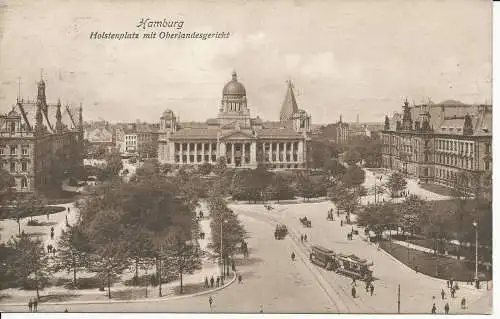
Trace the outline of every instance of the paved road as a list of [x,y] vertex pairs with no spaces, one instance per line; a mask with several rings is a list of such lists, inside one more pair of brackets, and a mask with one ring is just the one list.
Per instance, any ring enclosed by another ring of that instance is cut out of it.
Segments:
[[[374,262],[374,275],[377,279],[374,284],[375,288],[374,296],[369,296],[362,287],[358,288],[359,298],[354,305],[350,305],[349,312],[392,313],[397,313],[397,287],[401,284],[401,313],[429,313],[433,302],[436,302],[438,312],[442,311],[446,302],[450,303],[450,313],[460,313],[460,299],[465,296],[470,304],[490,293],[483,290],[478,291],[469,286],[463,286],[457,293],[458,298],[441,300],[439,293],[443,287],[446,291],[446,281],[437,279],[417,273],[397,261],[382,251],[355,236],[351,242],[346,239],[347,233],[351,231],[351,226],[340,227],[340,222],[337,217],[335,221],[326,221],[327,209],[333,206],[330,202],[317,203],[288,205],[276,205],[274,210],[269,212],[260,205],[233,205],[232,209],[236,212],[252,215],[256,218],[264,218],[284,222],[290,229],[296,233],[295,240],[300,243],[300,234],[307,234],[309,242],[301,246],[307,251],[310,243],[319,244],[341,253],[353,253],[362,258],[366,258]],[[331,285],[333,290],[344,292],[344,298],[345,302],[350,302],[345,296],[350,294],[351,280],[347,278],[319,268],[322,274]],[[305,215],[312,220],[312,228],[303,228],[298,219]],[[483,309],[483,313],[491,312],[491,307]],[[474,312],[481,312],[476,307]]]
[[[254,313],[259,311],[261,304],[265,313],[282,312],[308,313],[313,312],[335,312],[336,308],[318,284],[316,279],[304,262],[299,261],[291,262],[290,257],[291,251],[295,249],[294,244],[289,240],[274,240],[274,227],[265,222],[244,216],[240,216],[250,235],[248,241],[250,249],[250,256],[249,260],[237,262],[237,267],[243,278],[243,284],[234,283],[229,287],[214,294],[215,305],[213,311],[218,312],[241,312]],[[39,305],[39,311],[60,312],[67,308],[71,312],[209,312],[208,295],[197,297],[167,301],[148,301],[133,303],[69,305]],[[26,311],[26,307],[0,307],[5,311]]]

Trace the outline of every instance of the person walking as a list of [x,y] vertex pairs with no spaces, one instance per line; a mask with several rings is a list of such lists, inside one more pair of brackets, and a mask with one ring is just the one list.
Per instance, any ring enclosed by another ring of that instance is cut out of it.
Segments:
[[371,296],[373,296],[374,288],[373,284],[371,284],[370,287],[370,292]]
[[304,241],[307,242],[307,234],[304,234]]
[[224,276],[222,276],[221,279],[221,286],[224,286]]
[[204,287],[207,288],[209,288],[209,285],[208,278],[206,275],[205,280]]
[[210,280],[210,284],[212,289],[214,285],[214,281],[215,281],[213,277],[213,275]]
[[465,309],[466,307],[466,300],[464,296],[461,301],[461,309]]
[[455,289],[453,286],[450,290],[451,296],[451,298],[455,298]]
[[36,297],[33,302],[33,308],[34,312],[37,312],[38,300]]
[[295,259],[295,254],[293,251],[291,255],[292,263]]
[[220,276],[217,276],[216,281],[216,286],[218,289],[220,281]]
[[304,237],[301,233],[301,243],[303,243],[304,239]]
[[435,303],[434,302],[431,310],[431,314],[436,314],[436,310],[437,310]]
[[32,298],[30,298],[28,304],[29,311],[32,312],[33,305]]
[[352,287],[351,291],[353,299],[354,298],[356,298],[356,291],[355,287]]
[[446,303],[444,308],[445,312],[445,314],[448,314],[449,312],[449,308],[450,308],[448,303]]
[[212,311],[213,299],[211,295],[209,298],[209,305],[210,311]]
[[238,283],[241,284],[242,284],[242,276],[240,273],[238,276]]
[[442,289],[441,294],[442,300],[446,299],[445,298],[445,294],[444,289]]

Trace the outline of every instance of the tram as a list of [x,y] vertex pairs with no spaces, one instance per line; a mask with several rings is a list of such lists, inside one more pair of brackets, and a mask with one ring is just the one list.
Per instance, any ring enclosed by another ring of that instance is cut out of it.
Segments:
[[373,279],[373,271],[369,268],[374,265],[365,259],[362,259],[352,254],[351,255],[337,254],[331,250],[319,245],[313,245],[309,257],[311,262],[321,267],[355,279],[368,281]]

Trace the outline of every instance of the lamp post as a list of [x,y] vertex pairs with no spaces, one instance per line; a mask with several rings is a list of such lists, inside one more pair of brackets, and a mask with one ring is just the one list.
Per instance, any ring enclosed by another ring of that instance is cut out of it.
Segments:
[[474,219],[474,222],[472,224],[475,229],[475,237],[476,241],[475,246],[475,275],[474,277],[476,288],[479,289],[478,267],[478,224]]
[[221,272],[221,276],[224,276],[224,272],[223,253],[223,223],[227,223],[227,220],[221,218],[220,227],[220,254]]

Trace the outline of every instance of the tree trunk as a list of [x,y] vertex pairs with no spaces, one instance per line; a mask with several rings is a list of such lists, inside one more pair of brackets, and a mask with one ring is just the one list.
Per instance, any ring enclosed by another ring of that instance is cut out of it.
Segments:
[[159,267],[158,276],[159,292],[159,297],[162,297],[162,272],[161,259],[159,259],[158,262]]
[[41,299],[40,298],[39,291],[39,284],[38,275],[38,271],[35,271],[35,282],[36,288],[37,300]]
[[111,287],[110,276],[111,278],[110,273],[109,269],[107,275],[108,291],[108,298],[111,299]]
[[76,269],[76,263],[74,255],[72,258],[73,258],[73,265],[72,263],[73,269],[73,282],[75,289],[77,286]]
[[138,282],[138,267],[139,259],[140,258],[136,257],[135,262],[135,283],[137,286]]
[[17,220],[18,226],[18,234],[20,237],[21,233],[20,220]]
[[183,292],[183,270],[181,266],[180,271],[180,293],[182,296]]

